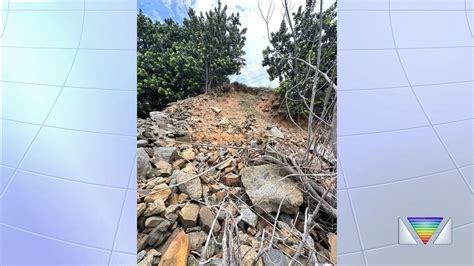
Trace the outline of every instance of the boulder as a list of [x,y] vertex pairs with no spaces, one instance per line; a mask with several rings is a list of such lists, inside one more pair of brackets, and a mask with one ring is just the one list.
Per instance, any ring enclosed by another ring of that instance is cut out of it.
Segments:
[[168,248],[161,258],[159,266],[176,265],[187,265],[188,257],[190,253],[189,244],[189,237],[185,232],[180,232],[173,240]]
[[291,259],[282,252],[279,250],[272,248],[271,248],[263,254],[263,258],[265,265],[284,266],[290,265]]
[[184,150],[181,154],[181,156],[184,160],[191,161],[192,161],[196,159],[196,155],[194,151],[192,150],[194,149],[188,149]]
[[239,221],[242,221],[253,227],[256,227],[258,222],[258,216],[251,210],[248,207],[244,206],[240,209],[240,215],[238,218]]
[[148,251],[143,259],[136,265],[139,266],[149,266],[153,265],[153,264],[155,257],[159,256],[161,254],[154,249],[152,249]]
[[188,204],[187,204],[180,210],[178,214],[178,218],[181,224],[184,228],[190,228],[196,226],[198,218],[198,216],[200,208],[198,204],[190,203]]
[[200,178],[195,178],[191,179],[192,175],[189,174],[178,170],[173,173],[173,175],[176,179],[176,182],[181,185],[178,186],[179,190],[184,193],[185,193],[192,199],[199,200],[202,196],[202,186]]
[[220,231],[221,227],[218,221],[215,222],[214,227],[212,227],[212,225],[216,217],[215,213],[208,207],[204,206],[200,208],[199,215],[199,219],[201,227],[201,228],[207,232],[210,232],[211,228],[213,228],[213,232],[216,233]]
[[161,122],[166,121],[167,117],[168,117],[167,114],[164,113],[159,111],[152,111],[154,112],[150,112],[149,115],[152,120],[156,122]]
[[154,160],[159,161],[161,160],[169,163],[173,163],[171,162],[178,157],[177,150],[177,148],[175,147],[155,147],[154,150]]
[[[240,259],[241,265],[253,265],[253,263],[256,259],[258,254],[257,253],[253,248],[247,245],[242,245],[238,248],[237,242],[234,246],[234,257]],[[264,266],[262,259],[263,258],[259,258],[259,259],[255,265],[260,266]]]
[[276,138],[279,138],[283,139],[285,137],[283,133],[276,127],[272,127],[270,131],[271,131],[272,136]]
[[277,166],[268,164],[268,165],[255,166],[245,168],[240,172],[242,182],[246,192],[253,204],[260,208],[260,212],[277,212],[280,204],[283,200],[281,211],[288,214],[296,214],[299,210],[299,206],[304,202],[303,194],[299,189],[296,183],[290,178],[282,178],[284,177]]
[[149,177],[151,177],[152,171],[152,167],[150,162],[150,158],[146,152],[144,148],[138,148],[137,151],[137,171],[138,179],[145,179]]
[[157,162],[156,161],[155,166],[157,170],[158,175],[161,176],[166,177],[170,176],[173,170],[172,165],[165,161],[161,160]]

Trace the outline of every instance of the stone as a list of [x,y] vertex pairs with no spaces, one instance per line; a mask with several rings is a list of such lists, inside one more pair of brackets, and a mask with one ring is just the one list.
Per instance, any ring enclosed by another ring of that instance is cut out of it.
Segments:
[[180,171],[182,171],[189,174],[195,174],[194,166],[190,163],[189,163]]
[[177,148],[175,147],[155,147],[154,150],[154,158],[157,162],[158,161],[162,160],[172,164],[172,161],[178,157],[177,150]]
[[228,127],[230,124],[230,120],[226,118],[223,118],[223,119],[219,121],[218,126],[223,127]]
[[171,234],[171,233],[165,230],[164,232],[159,230],[155,228],[149,233],[148,244],[150,246],[154,247],[158,246],[167,240],[167,239]]
[[213,223],[216,218],[216,216],[212,210],[208,207],[204,206],[200,208],[199,214],[199,218],[200,224],[203,230],[204,230],[209,233],[212,227],[213,232],[216,233],[220,231],[221,229],[219,222],[216,219],[216,221],[213,228],[212,225]]
[[144,201],[147,202],[153,202],[157,200],[161,199],[164,201],[166,201],[172,193],[170,188],[169,188],[167,184],[162,183],[154,187],[151,193],[144,198]]
[[199,211],[200,209],[199,205],[193,203],[189,203],[184,206],[178,213],[178,219],[181,224],[184,228],[188,228],[196,226],[198,218]]
[[146,255],[147,252],[144,250],[140,250],[142,251],[138,252],[137,257],[137,263],[138,263],[143,260]]
[[154,121],[157,122],[162,122],[166,121],[168,116],[164,113],[160,111],[153,111],[149,113],[150,118]]
[[192,161],[196,159],[196,155],[194,151],[191,149],[187,149],[185,150],[181,153],[181,157],[185,160],[190,161]]
[[165,203],[164,203],[163,199],[159,199],[155,201],[148,203],[145,211],[143,212],[144,216],[148,217],[152,216],[157,215],[165,211],[166,209]]
[[210,108],[214,113],[219,114],[221,111],[221,109],[217,107],[210,107]]
[[152,171],[152,167],[150,162],[150,158],[146,152],[144,148],[138,148],[137,151],[137,175],[139,180],[141,179],[145,179],[151,177]]
[[188,265],[188,257],[190,253],[189,244],[189,237],[185,232],[180,232],[173,240],[170,245],[166,251],[162,256],[160,261],[159,266],[176,265]]
[[206,242],[208,234],[203,231],[196,231],[198,232],[193,232],[189,233],[190,243],[190,249],[193,251],[200,251],[203,244]]
[[137,206],[137,217],[140,217],[144,212],[146,208],[146,204],[144,203],[139,203]]
[[263,254],[263,260],[265,265],[284,266],[290,265],[291,259],[278,249],[271,248]]
[[187,163],[184,159],[180,158],[178,159],[173,162],[173,166],[174,168],[179,170],[180,169]]
[[138,263],[137,266],[150,266],[153,264],[155,257],[159,256],[160,254],[159,252],[154,249],[150,249],[146,254],[146,255],[141,262]]
[[171,164],[165,161],[159,161],[155,163],[155,167],[157,168],[157,172],[159,176],[167,177],[171,175],[172,174],[173,168]]
[[177,183],[180,184],[178,187],[181,192],[185,193],[192,199],[197,200],[201,198],[202,196],[202,186],[200,178],[195,178],[191,179],[192,177],[191,175],[186,173],[178,170],[173,173],[173,175],[176,179]]
[[137,147],[144,147],[148,145],[148,140],[138,140],[137,143]]
[[200,264],[199,260],[195,258],[191,253],[188,258],[188,262],[187,262],[188,264],[186,265],[191,266],[200,266]]
[[241,180],[246,192],[253,204],[260,208],[256,211],[263,212],[277,212],[280,204],[282,202],[281,211],[288,214],[296,214],[299,210],[299,206],[304,202],[303,194],[299,189],[296,183],[290,178],[285,178],[280,173],[279,166],[267,164],[259,166],[247,167],[240,171]]
[[154,216],[150,217],[145,220],[145,227],[155,227],[161,223],[161,222],[165,221],[165,219],[160,217]]
[[140,251],[146,248],[148,242],[149,236],[150,235],[143,234],[139,234],[137,242],[137,250]]
[[155,187],[160,184],[165,183],[167,179],[166,179],[162,177],[155,177],[157,178],[150,179],[147,184],[146,187],[147,189],[151,189]]
[[258,216],[251,210],[247,207],[246,206],[242,206],[240,209],[240,215],[238,218],[239,221],[242,221],[253,227],[256,227],[258,222]]
[[285,136],[281,130],[280,130],[276,127],[272,127],[270,131],[273,137],[278,138],[284,139],[285,137]]
[[[253,265],[253,263],[257,258],[257,252],[251,247],[247,245],[242,245],[241,244],[240,249],[236,243],[234,246],[234,257],[239,258],[240,258],[241,265]],[[258,266],[264,266],[262,258],[259,258],[259,259],[255,265]]]
[[228,173],[223,179],[223,183],[228,186],[239,186],[240,184],[240,180],[239,176],[233,173]]

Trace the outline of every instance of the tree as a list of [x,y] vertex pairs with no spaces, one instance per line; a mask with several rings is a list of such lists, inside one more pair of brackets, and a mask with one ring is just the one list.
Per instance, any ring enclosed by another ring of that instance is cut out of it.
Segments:
[[158,21],[154,22],[140,11],[137,18],[138,32],[137,37],[138,63],[138,107],[140,116],[145,116],[151,111],[164,108],[168,103],[196,95],[203,92],[207,92],[212,88],[228,81],[228,75],[238,74],[241,68],[245,64],[243,47],[245,43],[245,36],[246,29],[240,29],[241,25],[238,14],[227,15],[227,6],[222,7],[220,0],[218,6],[211,11],[197,15],[193,9],[189,9],[187,19],[186,17],[181,25],[170,19],[166,19],[162,22]]
[[[318,75],[318,79],[315,85],[312,79],[318,71],[334,76],[333,83],[338,82],[335,76],[337,51],[336,40],[337,36],[336,3],[321,13],[315,11],[315,1],[307,1],[305,8],[300,6],[296,13],[291,14],[287,11],[278,31],[270,34],[270,40],[271,46],[267,47],[263,52],[264,59],[262,65],[268,67],[267,71],[271,80],[279,79],[280,85],[277,91],[288,103],[291,115],[306,115],[310,112],[321,113],[324,108],[323,104],[327,94],[328,89],[332,91],[329,86],[324,86],[328,82],[322,75]],[[315,97],[314,109],[307,109],[311,104],[313,85],[318,88]],[[315,65],[318,60],[318,49],[321,49],[318,70],[314,69],[311,65]],[[318,41],[321,36],[321,47],[318,46]],[[322,25],[322,32],[320,28],[320,21]],[[320,19],[322,13],[322,21]]]

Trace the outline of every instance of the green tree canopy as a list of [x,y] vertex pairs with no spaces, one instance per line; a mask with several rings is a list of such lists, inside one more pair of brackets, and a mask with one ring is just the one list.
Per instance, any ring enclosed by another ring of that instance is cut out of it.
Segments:
[[[319,19],[321,14],[314,11],[314,7],[315,1],[307,1],[305,7],[300,6],[296,12],[292,14],[292,25],[288,25],[288,19],[282,19],[279,30],[270,34],[270,40],[271,46],[266,48],[263,52],[263,60],[262,65],[268,67],[267,71],[271,80],[277,79],[281,82],[277,91],[281,96],[287,98],[290,111],[294,114],[304,114],[308,111],[307,107],[304,103],[305,99],[309,99],[314,81],[312,78],[315,74],[315,70],[294,58],[298,58],[315,65],[317,60],[318,44],[319,37],[322,33],[321,52],[321,61],[319,69],[323,72],[334,77],[334,82],[336,82],[335,77],[337,48],[336,41],[337,36],[336,3],[322,13],[322,31],[320,30]],[[318,90],[318,93],[314,112],[317,113],[320,104],[325,96],[325,90],[330,87],[323,88],[326,82],[321,76],[317,85],[323,89]]]
[[181,25],[170,19],[166,19],[162,22],[158,21],[153,21],[140,11],[137,18],[138,82],[138,107],[139,115],[144,116],[149,112],[165,107],[168,103],[196,95],[228,81],[228,76],[239,73],[241,68],[245,65],[243,48],[245,43],[245,37],[246,29],[241,29],[239,14],[227,15],[227,6],[222,7],[220,0],[218,6],[212,10],[198,15],[193,9],[189,9],[188,16]]

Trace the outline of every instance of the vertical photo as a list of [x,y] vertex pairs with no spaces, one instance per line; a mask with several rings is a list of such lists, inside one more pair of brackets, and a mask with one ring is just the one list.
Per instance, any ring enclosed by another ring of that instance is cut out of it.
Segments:
[[137,19],[137,86],[138,90],[137,157],[137,262],[139,266],[162,265],[309,265],[337,263],[337,141],[336,137],[337,121],[337,3],[333,0],[272,0],[218,1],[196,0],[180,1],[158,0],[139,0]]

